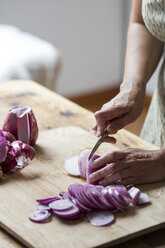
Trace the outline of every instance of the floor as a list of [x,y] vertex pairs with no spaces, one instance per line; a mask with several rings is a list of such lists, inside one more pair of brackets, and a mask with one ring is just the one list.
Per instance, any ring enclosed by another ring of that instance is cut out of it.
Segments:
[[[92,111],[93,112],[94,112],[100,109],[103,104],[107,102],[111,99],[118,93],[118,89],[105,89],[103,91],[85,95],[74,97],[70,98],[72,101],[87,109]],[[146,96],[145,101],[144,107],[143,111],[141,115],[134,123],[130,124],[124,128],[131,132],[139,136],[148,110],[150,104],[151,98],[150,96]]]

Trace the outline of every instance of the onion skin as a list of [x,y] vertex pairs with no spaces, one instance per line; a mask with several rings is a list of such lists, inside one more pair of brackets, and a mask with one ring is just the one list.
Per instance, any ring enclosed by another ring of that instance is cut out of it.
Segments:
[[8,173],[12,171],[15,171],[19,169],[21,169],[25,166],[22,167],[18,166],[17,162],[17,158],[21,156],[23,156],[27,159],[30,158],[31,160],[33,159],[35,155],[35,151],[34,148],[27,144],[22,143],[24,142],[19,141],[15,141],[8,145],[9,150],[8,148],[7,156],[4,162],[0,163],[1,168],[3,172],[4,173]]
[[8,148],[8,143],[9,143],[5,138],[2,132],[2,130],[0,130],[0,163],[4,162],[7,156]]
[[29,106],[23,105],[18,105],[16,106],[15,106],[10,109],[8,114],[3,125],[2,130],[5,131],[10,132],[16,139],[28,144],[32,146],[34,145],[37,139],[38,135],[38,127],[36,119],[32,110]]
[[6,131],[2,131],[3,134],[6,140],[7,140],[11,143],[14,141],[16,141],[16,139],[12,133],[11,135],[11,133]]

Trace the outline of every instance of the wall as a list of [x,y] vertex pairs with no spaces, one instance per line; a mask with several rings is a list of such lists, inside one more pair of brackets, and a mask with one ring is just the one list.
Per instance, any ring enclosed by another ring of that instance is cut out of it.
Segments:
[[1,0],[0,9],[0,23],[15,25],[23,30],[36,35],[50,42],[60,49],[62,54],[62,68],[56,89],[57,92],[65,96],[70,96],[79,95],[88,92],[96,91],[102,88],[118,86],[122,79],[124,54],[125,50],[125,43],[128,18],[131,5],[131,0],[57,0]]

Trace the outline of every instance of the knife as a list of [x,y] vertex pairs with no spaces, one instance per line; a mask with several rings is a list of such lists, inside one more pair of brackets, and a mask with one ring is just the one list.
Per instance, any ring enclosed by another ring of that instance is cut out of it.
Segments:
[[92,156],[103,142],[104,142],[104,140],[108,135],[107,129],[105,129],[102,135],[96,143],[91,152],[88,158],[88,162],[90,160]]

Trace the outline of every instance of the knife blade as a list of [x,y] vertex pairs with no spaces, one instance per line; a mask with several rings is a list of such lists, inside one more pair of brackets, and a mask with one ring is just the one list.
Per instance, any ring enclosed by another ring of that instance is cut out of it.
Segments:
[[90,160],[92,156],[103,142],[104,140],[108,135],[107,129],[105,129],[102,135],[96,143],[91,152],[88,158],[88,162]]

